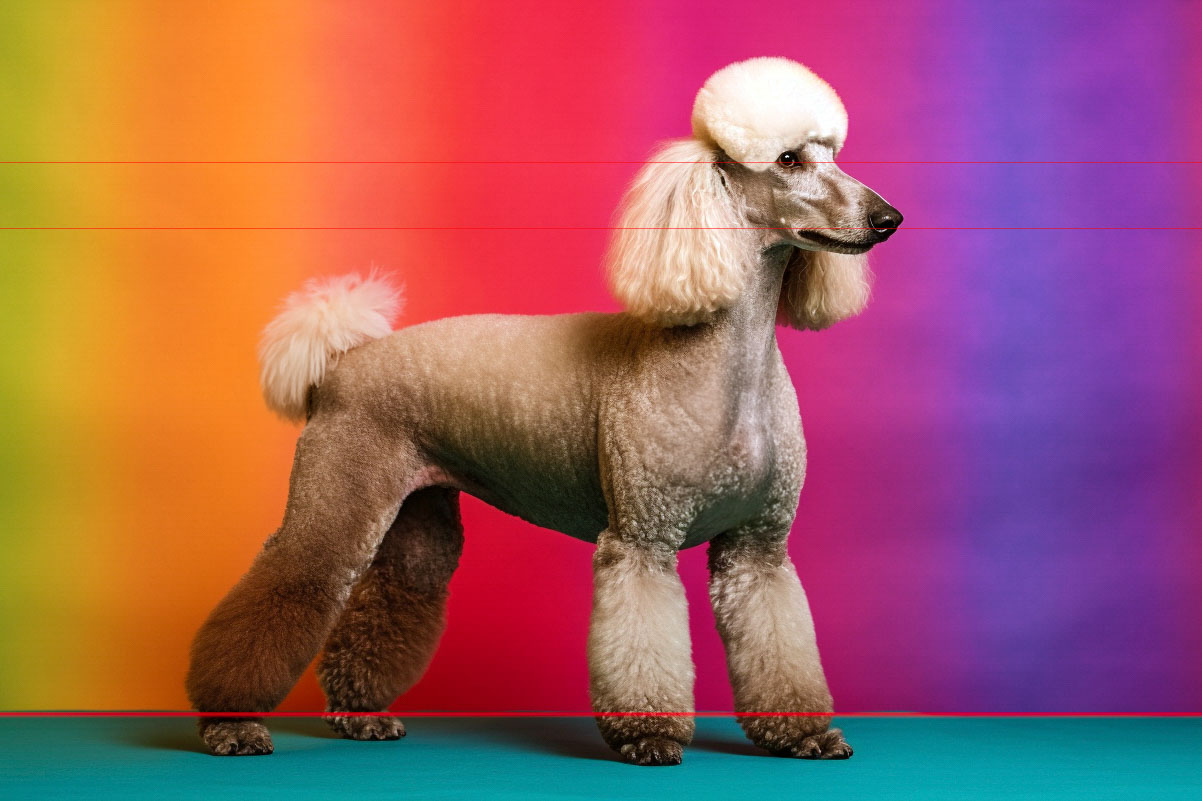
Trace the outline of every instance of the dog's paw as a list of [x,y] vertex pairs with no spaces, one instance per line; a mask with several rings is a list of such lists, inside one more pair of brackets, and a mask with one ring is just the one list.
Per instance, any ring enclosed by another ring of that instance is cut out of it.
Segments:
[[835,728],[831,728],[824,732],[806,737],[798,743],[786,749],[774,751],[774,755],[805,759],[846,759],[852,756],[853,750],[843,737],[842,730]]
[[618,752],[625,761],[631,764],[647,766],[657,766],[678,765],[682,762],[683,747],[680,743],[666,738],[654,737],[646,737],[635,742],[621,745]]
[[212,754],[226,756],[259,755],[271,754],[274,749],[272,739],[266,726],[257,721],[246,720],[209,722],[202,720],[200,724],[200,736]]
[[405,736],[405,727],[399,718],[387,716],[347,715],[330,714],[322,717],[332,730],[346,738],[363,741],[395,740]]

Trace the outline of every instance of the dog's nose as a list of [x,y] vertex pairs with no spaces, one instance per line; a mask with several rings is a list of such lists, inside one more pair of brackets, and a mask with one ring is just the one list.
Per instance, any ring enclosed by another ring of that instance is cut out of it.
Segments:
[[899,227],[903,220],[902,214],[896,209],[890,206],[885,206],[875,210],[869,214],[869,225],[883,239],[889,237]]

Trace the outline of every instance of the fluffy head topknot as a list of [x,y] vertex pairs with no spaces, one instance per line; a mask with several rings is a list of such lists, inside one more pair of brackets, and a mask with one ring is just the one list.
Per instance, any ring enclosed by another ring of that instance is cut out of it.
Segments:
[[754,169],[765,169],[783,152],[796,149],[809,140],[829,141],[837,154],[847,135],[847,114],[839,97],[832,87],[801,64],[784,58],[762,57],[735,63],[715,72],[699,91],[693,107],[692,124],[694,138],[719,146],[729,157]]

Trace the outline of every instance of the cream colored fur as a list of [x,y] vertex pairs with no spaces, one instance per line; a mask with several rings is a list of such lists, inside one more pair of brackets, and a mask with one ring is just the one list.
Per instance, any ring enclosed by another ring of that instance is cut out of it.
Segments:
[[641,319],[663,325],[692,324],[705,321],[734,301],[741,293],[745,278],[742,270],[746,248],[746,219],[735,196],[727,190],[720,173],[712,166],[717,154],[711,147],[693,138],[667,142],[656,151],[634,180],[620,207],[618,227],[606,259],[611,289],[627,310]]
[[778,323],[800,329],[821,330],[861,312],[866,306],[870,296],[872,277],[866,254],[849,255],[825,251],[810,251],[798,249],[785,272],[778,318]]
[[392,329],[392,322],[402,304],[400,292],[383,279],[371,273],[366,280],[357,275],[309,280],[302,290],[286,298],[284,311],[267,326],[263,333],[259,350],[261,388],[268,407],[286,420],[304,421],[309,390],[321,382],[333,358],[370,340],[387,335]]
[[715,144],[735,160],[757,170],[767,169],[781,152],[795,149],[808,140],[822,140],[831,144],[836,155],[846,138],[848,119],[843,104],[832,87],[804,66],[784,58],[756,58],[730,65],[713,74],[696,95],[692,117],[693,134],[698,139]]
[[611,535],[600,536],[595,559],[594,593],[588,647],[594,709],[599,712],[693,712],[694,668],[691,657],[686,593],[676,570],[674,554],[662,559],[646,548],[621,543]]
[[816,644],[814,626],[805,593],[792,565],[787,559],[783,564],[768,569],[756,564],[744,565],[714,577],[709,589],[718,627],[726,642],[728,667],[735,693],[736,711],[773,712],[789,711],[830,712],[831,708]]

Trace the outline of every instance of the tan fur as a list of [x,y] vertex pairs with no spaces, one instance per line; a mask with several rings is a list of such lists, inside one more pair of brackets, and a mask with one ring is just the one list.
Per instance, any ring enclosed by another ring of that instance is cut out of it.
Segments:
[[385,458],[380,448],[358,438],[353,422],[334,416],[306,428],[300,439],[292,475],[289,506],[282,526],[266,543],[251,568],[216,607],[195,637],[186,685],[195,708],[203,712],[253,712],[274,710],[312,659],[337,618],[362,570],[368,565],[406,493],[395,475],[360,469],[364,463],[382,463]]
[[[890,234],[865,228],[863,218],[885,202],[832,165],[830,145],[812,141],[801,154],[815,169],[747,168],[693,142],[674,145],[663,153],[684,155],[687,164],[650,166],[633,191],[625,220],[734,221],[738,229],[717,233],[676,228],[646,236],[619,232],[611,261],[616,290],[631,310],[617,315],[483,316],[451,318],[406,328],[346,351],[307,387],[309,418],[298,443],[284,519],[246,574],[216,607],[196,636],[186,688],[196,709],[205,713],[267,712],[281,701],[324,640],[328,649],[320,670],[335,730],[358,739],[395,738],[404,732],[395,718],[356,723],[338,712],[383,709],[422,674],[442,629],[446,587],[462,546],[454,494],[462,490],[535,524],[598,544],[590,651],[591,688],[602,734],[625,760],[638,764],[676,764],[692,734],[691,710],[693,677],[683,590],[674,568],[676,551],[714,540],[712,592],[741,711],[831,711],[804,594],[783,554],[806,465],[796,395],[777,346],[775,328],[786,272],[798,249],[861,253]],[[807,265],[784,305],[818,328],[857,310],[862,301],[850,263],[809,255]],[[801,757],[836,758],[851,752],[826,716],[742,720],[751,739],[774,751]],[[215,754],[267,753],[272,743],[260,721],[201,720],[202,737]],[[618,711],[652,713],[638,718],[606,715]]]
[[[459,519],[457,491],[431,487],[414,493],[406,500],[367,571],[359,581],[326,644],[318,668],[318,678],[332,712],[381,712],[418,681],[428,666],[445,626],[446,589],[462,551],[462,526]],[[326,719],[334,730],[352,739],[392,739],[404,735],[404,726],[394,718],[330,715]]]

